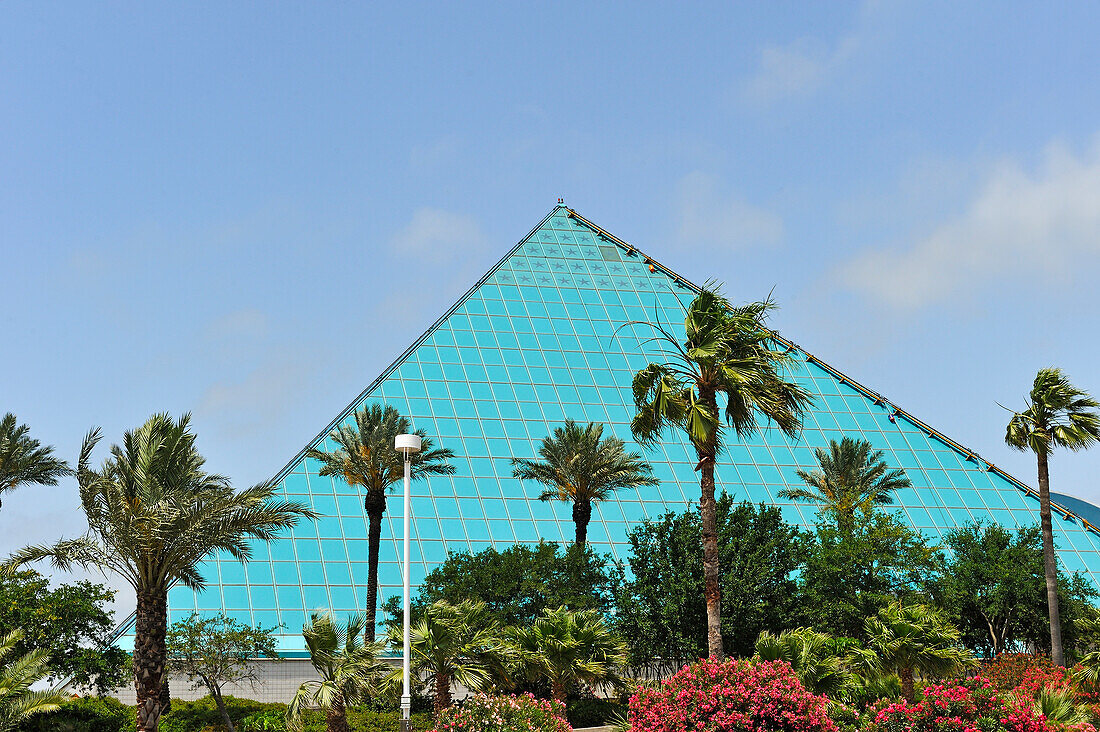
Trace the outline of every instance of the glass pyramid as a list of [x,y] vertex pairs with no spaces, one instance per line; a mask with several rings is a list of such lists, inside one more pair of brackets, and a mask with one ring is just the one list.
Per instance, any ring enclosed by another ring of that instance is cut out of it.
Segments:
[[[695,286],[564,206],[558,206],[309,444],[333,449],[327,434],[365,403],[390,403],[456,455],[457,474],[413,483],[411,576],[414,586],[451,551],[473,551],[525,542],[573,540],[570,506],[538,502],[536,487],[511,478],[509,457],[532,457],[540,440],[566,419],[601,422],[631,446],[631,376],[657,355],[644,326],[616,330],[627,321],[661,321],[679,328]],[[1032,490],[880,396],[781,338],[799,357],[794,377],[816,397],[800,439],[794,442],[772,429],[743,444],[731,444],[717,471],[718,485],[738,499],[779,505],[787,521],[810,527],[815,509],[777,499],[782,487],[799,484],[795,469],[816,467],[813,449],[846,435],[868,439],[893,467],[904,468],[912,482],[893,509],[934,540],[955,526],[978,519],[992,520],[1011,528],[1038,522],[1038,502]],[[331,609],[339,616],[362,610],[367,582],[367,526],[360,495],[341,480],[318,476],[318,464],[303,457],[304,449],[276,476],[286,497],[307,503],[324,516],[268,546],[259,544],[247,565],[216,556],[200,567],[210,586],[199,594],[178,586],[169,595],[170,619],[223,612],[250,624],[283,625],[282,648],[287,656],[303,655],[300,629],[312,609]],[[693,451],[678,433],[670,433],[662,446],[644,451],[662,485],[620,494],[595,506],[588,538],[594,548],[624,559],[627,531],[639,521],[682,509],[699,498]],[[1060,558],[1069,572],[1082,571],[1100,587],[1100,534],[1077,514],[1058,508],[1055,519]],[[392,500],[383,527],[379,573],[380,601],[400,593],[401,502]]]

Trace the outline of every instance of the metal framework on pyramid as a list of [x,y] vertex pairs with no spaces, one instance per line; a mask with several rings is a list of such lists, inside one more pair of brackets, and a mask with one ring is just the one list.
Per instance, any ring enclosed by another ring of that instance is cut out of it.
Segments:
[[[631,446],[631,381],[635,372],[659,356],[644,330],[614,332],[628,321],[682,322],[684,308],[699,289],[684,277],[560,204],[378,377],[275,476],[282,494],[306,503],[323,516],[315,523],[303,523],[272,545],[255,545],[253,557],[245,566],[229,557],[211,557],[200,568],[209,585],[202,593],[175,586],[169,593],[170,622],[191,615],[224,613],[250,624],[282,625],[281,649],[288,658],[305,655],[300,629],[312,610],[331,610],[338,616],[362,611],[367,583],[367,525],[360,494],[338,478],[319,477],[317,463],[303,456],[309,447],[333,448],[328,433],[368,402],[390,403],[455,455],[456,474],[413,483],[411,576],[414,586],[450,552],[478,551],[523,542],[570,542],[573,528],[569,506],[537,501],[538,488],[511,478],[510,457],[533,457],[540,440],[566,419],[600,422]],[[776,341],[799,356],[792,376],[815,397],[798,441],[766,429],[746,442],[731,442],[717,469],[718,487],[738,499],[778,505],[789,522],[808,527],[815,521],[815,507],[779,499],[780,489],[801,484],[795,470],[816,468],[814,449],[845,435],[867,439],[893,467],[904,468],[912,483],[890,509],[934,541],[956,526],[976,520],[993,521],[1010,528],[1038,523],[1038,502],[1035,491],[903,409],[777,334]],[[593,548],[625,560],[627,532],[638,522],[695,504],[699,489],[692,449],[683,436],[671,431],[661,445],[643,451],[661,485],[622,493],[595,505],[588,537]],[[1081,571],[1100,588],[1100,534],[1080,513],[1058,504],[1056,527],[1059,557],[1068,572]],[[400,502],[393,502],[384,520],[379,569],[380,601],[400,593]]]

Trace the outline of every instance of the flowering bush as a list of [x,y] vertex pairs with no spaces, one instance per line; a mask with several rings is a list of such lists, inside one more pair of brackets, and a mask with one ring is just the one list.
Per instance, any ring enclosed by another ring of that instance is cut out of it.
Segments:
[[518,696],[492,696],[477,694],[466,699],[461,705],[447,710],[434,728],[434,732],[572,732],[572,728],[565,720],[565,706],[555,700],[540,700],[529,694]]
[[867,727],[868,732],[1050,732],[1051,728],[1043,717],[1035,714],[1028,702],[998,691],[986,678],[974,677],[955,683],[926,687],[923,700],[912,704],[905,701],[886,703],[871,715],[872,723]]
[[827,713],[828,699],[807,692],[786,662],[781,661],[755,662],[744,660],[730,660],[723,662],[704,660],[682,669],[657,687],[641,689],[630,698],[629,717],[632,732],[744,732],[837,732],[837,727]]
[[1035,698],[1041,690],[1060,691],[1071,687],[1071,680],[1067,671],[1063,668],[1051,666],[1047,667],[1038,666],[1027,669],[1013,691],[1020,697]]
[[[993,659],[984,663],[981,668],[981,676],[989,681],[993,688],[1000,691],[1014,691],[1024,683],[1034,686],[1031,695],[1042,686],[1041,679],[1061,675],[1064,679],[1064,674],[1053,664],[1048,656],[1019,653],[1001,653]],[[1041,682],[1036,686],[1036,682]]]

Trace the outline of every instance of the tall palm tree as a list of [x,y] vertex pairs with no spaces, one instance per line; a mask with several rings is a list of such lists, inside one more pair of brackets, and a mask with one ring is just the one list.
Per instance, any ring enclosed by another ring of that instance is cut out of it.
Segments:
[[792,630],[786,630],[777,635],[765,631],[759,636],[755,646],[756,658],[767,661],[781,660],[788,663],[805,688],[812,693],[836,698],[844,692],[849,682],[849,676],[842,663],[844,655],[835,639],[810,628],[799,628]]
[[769,300],[733,308],[727,299],[710,287],[703,289],[687,309],[683,344],[661,325],[644,323],[658,330],[652,341],[661,345],[668,360],[662,364],[652,363],[634,376],[633,389],[636,411],[630,429],[642,445],[654,444],[666,429],[679,428],[686,433],[696,452],[701,492],[700,509],[709,656],[718,660],[724,656],[721,632],[720,596],[715,491],[715,463],[724,445],[724,430],[727,425],[741,439],[759,430],[762,418],[793,438],[800,433],[803,414],[812,399],[806,390],[784,378],[784,372],[794,358],[784,350],[776,348],[771,331],[766,328],[766,317],[775,305]]
[[346,714],[347,706],[368,700],[383,684],[392,667],[378,658],[386,644],[366,641],[366,617],[354,614],[345,625],[338,624],[329,613],[312,613],[310,624],[303,627],[303,634],[312,664],[321,678],[302,683],[287,709],[288,726],[298,730],[302,729],[301,714],[308,708],[321,708],[326,712],[327,732],[349,732]]
[[918,672],[923,676],[943,677],[974,664],[971,653],[960,647],[960,632],[942,617],[938,611],[924,605],[891,605],[879,611],[877,615],[867,620],[865,627],[869,648],[862,651],[865,666],[876,667],[880,670],[897,673],[901,680],[903,694],[909,702],[915,701],[914,672]]
[[1021,451],[1030,450],[1037,456],[1041,527],[1051,640],[1051,655],[1054,665],[1065,666],[1065,659],[1062,645],[1061,624],[1057,592],[1057,563],[1054,546],[1051,515],[1048,456],[1053,449],[1060,447],[1076,451],[1089,447],[1100,439],[1100,403],[1072,384],[1059,368],[1043,368],[1036,374],[1025,411],[1014,413],[1006,429],[1005,441],[1011,447]]
[[618,489],[658,485],[659,481],[652,474],[652,467],[640,454],[626,451],[624,442],[612,436],[603,438],[603,424],[589,423],[585,428],[568,418],[564,426],[556,428],[551,436],[544,438],[538,451],[540,460],[512,458],[513,475],[522,480],[533,480],[546,487],[538,498],[543,501],[557,500],[571,503],[575,528],[575,544],[581,548],[586,544],[587,528],[592,512],[592,502],[608,499]]
[[[413,674],[429,674],[434,684],[434,709],[436,718],[452,704],[451,687],[455,681],[472,691],[484,691],[495,675],[500,674],[503,668],[504,649],[500,629],[484,602],[465,600],[455,605],[440,600],[427,608],[422,616],[412,623],[410,628],[411,654],[410,664]],[[402,641],[402,629],[395,625],[390,628],[389,639],[392,646],[400,648]],[[391,682],[399,684],[402,678],[402,669],[396,668],[390,675]]]
[[321,462],[320,476],[339,476],[350,486],[358,486],[364,491],[364,507],[368,517],[367,639],[372,642],[375,638],[378,585],[378,564],[382,522],[387,506],[387,492],[392,485],[403,480],[404,458],[395,448],[394,442],[396,435],[411,433],[421,436],[422,450],[411,455],[411,478],[416,479],[432,475],[454,474],[455,467],[448,462],[455,455],[450,449],[434,448],[432,441],[423,430],[412,431],[411,422],[393,407],[372,404],[354,412],[354,424],[341,424],[329,436],[339,447],[332,453],[310,448],[305,455]]
[[876,506],[892,504],[894,492],[912,485],[902,469],[890,470],[884,460],[882,451],[873,451],[871,443],[844,436],[840,442],[831,439],[828,452],[820,448],[814,450],[821,469],[810,471],[798,469],[797,474],[807,485],[803,488],[785,488],[778,493],[784,498],[821,504],[823,510],[836,516],[839,528],[846,534],[850,533],[856,511],[868,511]]
[[627,662],[628,654],[626,645],[608,626],[598,612],[593,610],[571,611],[564,607],[546,609],[531,626],[509,629],[509,640],[521,675],[531,680],[546,679],[550,684],[553,697],[564,703],[570,687],[577,684],[623,686],[624,681],[619,672]]
[[0,421],[0,498],[7,492],[25,484],[56,485],[59,478],[71,474],[71,470],[64,461],[53,456],[53,448],[49,446],[42,447],[39,441],[30,437],[28,426],[17,424],[17,418],[13,413],[6,413]]
[[277,498],[275,483],[267,482],[236,493],[227,478],[204,471],[204,460],[196,448],[188,414],[175,421],[165,414],[156,414],[136,430],[126,432],[121,445],[112,445],[110,454],[98,470],[91,467],[91,454],[101,438],[98,428],[91,431],[83,442],[76,474],[89,529],[85,537],[61,541],[52,546],[30,546],[12,556],[16,565],[49,557],[55,567],[66,571],[76,566],[118,573],[135,589],[137,602],[133,661],[137,699],[137,729],[141,732],[156,732],[163,709],[162,680],[166,659],[167,591],[176,582],[198,591],[206,585],[196,565],[214,552],[223,552],[243,562],[251,555],[250,540],[271,541],[302,518],[316,517],[306,506]]
[[36,649],[9,663],[6,660],[22,638],[23,632],[17,628],[0,639],[0,714],[0,732],[13,732],[24,721],[35,715],[55,711],[69,697],[59,690],[31,690],[32,686],[47,676],[48,650]]

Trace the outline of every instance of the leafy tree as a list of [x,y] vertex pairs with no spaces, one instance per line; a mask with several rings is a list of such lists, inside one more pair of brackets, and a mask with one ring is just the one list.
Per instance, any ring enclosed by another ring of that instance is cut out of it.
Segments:
[[697,453],[701,494],[699,505],[701,520],[704,584],[707,612],[707,644],[710,657],[718,660],[724,656],[721,615],[721,588],[714,473],[717,459],[723,448],[725,427],[731,427],[737,437],[744,438],[758,431],[762,418],[792,438],[800,432],[803,413],[812,400],[808,392],[783,376],[793,359],[784,349],[777,348],[766,323],[767,313],[775,307],[771,300],[735,307],[714,289],[704,288],[688,307],[683,344],[663,326],[651,324],[658,331],[654,340],[664,348],[666,363],[651,363],[633,378],[633,395],[637,412],[630,425],[635,438],[644,445],[654,445],[667,429],[683,429]]
[[204,618],[192,613],[187,619],[176,622],[168,630],[166,637],[168,669],[186,676],[196,688],[203,687],[209,691],[229,732],[236,732],[221,692],[226,684],[256,683],[257,666],[250,661],[263,657],[278,660],[275,633],[278,628],[251,627],[224,615]]
[[581,684],[590,685],[610,684],[619,688],[624,684],[619,672],[629,658],[626,646],[598,613],[590,610],[575,612],[563,607],[545,611],[529,626],[509,629],[508,637],[517,662],[519,675],[531,680],[545,679],[550,683],[552,698],[565,703],[570,688]]
[[354,422],[339,425],[329,436],[338,446],[337,450],[328,453],[311,447],[305,456],[320,461],[320,476],[338,476],[350,486],[359,486],[364,492],[364,506],[368,520],[367,639],[375,640],[378,585],[378,567],[382,520],[387,508],[387,493],[391,486],[404,480],[404,456],[395,449],[395,437],[401,434],[417,434],[422,440],[421,452],[410,454],[412,480],[434,475],[452,475],[456,468],[448,461],[455,456],[450,449],[436,448],[423,430],[412,431],[411,422],[393,407],[371,404],[354,412]]
[[[943,572],[930,586],[933,595],[953,623],[958,625],[966,646],[982,650],[991,658],[1020,645],[1042,647],[1050,641],[1046,603],[1041,531],[1038,526],[1022,528],[1014,533],[996,524],[984,524],[979,522],[954,529],[945,536],[945,543],[951,549]],[[1076,576],[1068,578],[1059,573],[1060,605],[1070,619],[1081,616],[1093,593],[1087,582]],[[1074,624],[1067,627],[1067,639],[1076,636]]]
[[807,557],[800,579],[800,604],[804,622],[823,632],[846,637],[862,636],[865,619],[897,599],[909,600],[918,598],[942,566],[942,554],[938,548],[928,546],[923,537],[883,510],[867,513],[857,513],[850,530],[841,529],[832,514],[823,515],[817,525],[813,541],[807,544]]
[[[703,595],[702,556],[698,550],[701,533],[700,518],[697,511],[689,510],[682,513],[668,513],[656,520],[643,522],[628,534],[630,579],[624,578],[616,592],[616,624],[622,637],[629,639],[632,666],[645,667],[658,663],[678,667],[707,653],[706,607]],[[737,504],[724,491],[715,502],[720,554],[724,650],[738,656],[751,655],[757,636],[765,630],[777,632],[793,624],[797,591],[795,575],[803,560],[805,535],[797,528],[783,521],[780,509],[762,504],[758,506],[745,502]]]
[[1022,451],[1030,449],[1037,457],[1041,526],[1043,541],[1044,573],[1047,595],[1052,661],[1059,666],[1065,665],[1058,597],[1058,575],[1051,516],[1048,460],[1050,451],[1060,447],[1076,451],[1086,448],[1100,440],[1100,403],[1072,384],[1060,369],[1044,368],[1037,372],[1025,411],[1014,413],[1007,427],[1005,441],[1009,446]]
[[67,697],[64,693],[56,690],[43,690],[35,691],[30,688],[45,677],[48,654],[45,649],[34,650],[17,658],[9,663],[7,659],[21,642],[21,631],[17,629],[0,639],[0,732],[12,732],[24,721],[35,715],[57,710]]
[[879,611],[877,615],[867,620],[865,633],[869,640],[865,657],[869,664],[897,673],[901,679],[903,695],[910,703],[915,700],[914,673],[941,678],[974,664],[969,653],[960,647],[960,633],[936,610],[921,604],[910,605],[891,605]]
[[368,700],[382,685],[392,667],[377,658],[386,645],[366,640],[366,618],[360,615],[352,616],[344,626],[336,622],[330,614],[312,613],[310,624],[303,627],[303,634],[312,663],[321,679],[305,681],[299,688],[287,709],[287,717],[290,727],[302,730],[302,714],[308,708],[321,708],[326,712],[327,732],[348,732],[347,709],[351,705]]
[[[453,553],[425,577],[412,604],[413,617],[420,615],[430,605],[441,600],[456,605],[466,600],[482,601],[499,625],[526,625],[535,621],[544,609],[565,606],[573,610],[594,609],[606,614],[611,604],[612,579],[608,570],[608,560],[587,547],[570,547],[565,551],[557,544],[541,542],[536,545],[517,544],[502,551],[489,548],[475,554]],[[398,598],[391,598],[385,612],[400,619],[400,604]]]
[[25,484],[56,485],[60,478],[72,473],[64,461],[55,457],[51,446],[41,446],[39,441],[30,437],[28,427],[17,423],[15,414],[7,413],[0,421],[0,498],[7,492]]
[[848,686],[848,676],[843,663],[844,652],[841,645],[832,637],[809,628],[797,628],[784,631],[776,635],[766,631],[761,634],[756,643],[755,658],[766,661],[782,660],[788,663],[805,688],[813,694],[837,698]]
[[100,438],[98,429],[89,433],[82,446],[77,472],[81,501],[90,529],[83,538],[61,541],[52,546],[31,546],[16,553],[12,559],[16,565],[49,557],[55,567],[66,571],[75,566],[117,572],[135,589],[137,601],[133,665],[137,695],[137,729],[141,732],[156,732],[163,709],[162,680],[166,657],[167,591],[176,582],[199,591],[206,585],[196,566],[204,557],[219,551],[245,562],[251,554],[250,540],[270,541],[302,519],[316,517],[306,506],[276,498],[276,485],[268,481],[236,493],[226,477],[205,472],[187,414],[175,422],[166,414],[155,415],[135,431],[126,431],[122,445],[113,445],[109,456],[98,470],[90,466],[91,455]]
[[[452,704],[451,689],[454,681],[473,691],[485,691],[493,678],[503,667],[504,650],[501,638],[501,630],[483,602],[466,600],[454,605],[440,600],[427,607],[411,625],[410,632],[412,674],[429,674],[434,684],[434,710],[437,718]],[[389,631],[389,642],[396,648],[401,648],[403,641],[402,628],[393,623]],[[400,684],[404,672],[398,667],[390,676],[391,683]]]
[[16,629],[22,629],[22,635],[14,651],[20,655],[39,649],[47,651],[46,667],[49,682],[70,678],[70,684],[81,689],[93,689],[101,696],[123,685],[130,670],[129,655],[110,642],[115,625],[112,611],[106,608],[113,602],[115,593],[101,585],[83,581],[51,588],[47,578],[31,569],[15,572],[0,572],[0,635],[6,635]]
[[608,499],[616,490],[658,485],[659,481],[651,474],[652,468],[638,453],[626,453],[623,441],[612,436],[603,438],[604,425],[589,423],[585,428],[567,418],[564,427],[555,428],[553,435],[544,438],[538,451],[539,460],[512,458],[513,475],[522,480],[531,480],[545,486],[538,499],[545,501],[557,500],[571,503],[576,532],[575,544],[582,547],[586,544],[587,528],[592,512],[592,503]]
[[820,468],[812,471],[798,470],[797,474],[807,485],[803,488],[785,488],[778,493],[783,498],[820,504],[821,510],[834,514],[841,531],[850,531],[857,511],[867,512],[879,506],[892,504],[895,491],[912,485],[902,469],[890,470],[884,460],[882,451],[873,451],[870,442],[844,437],[840,443],[830,439],[829,450],[814,449]]

